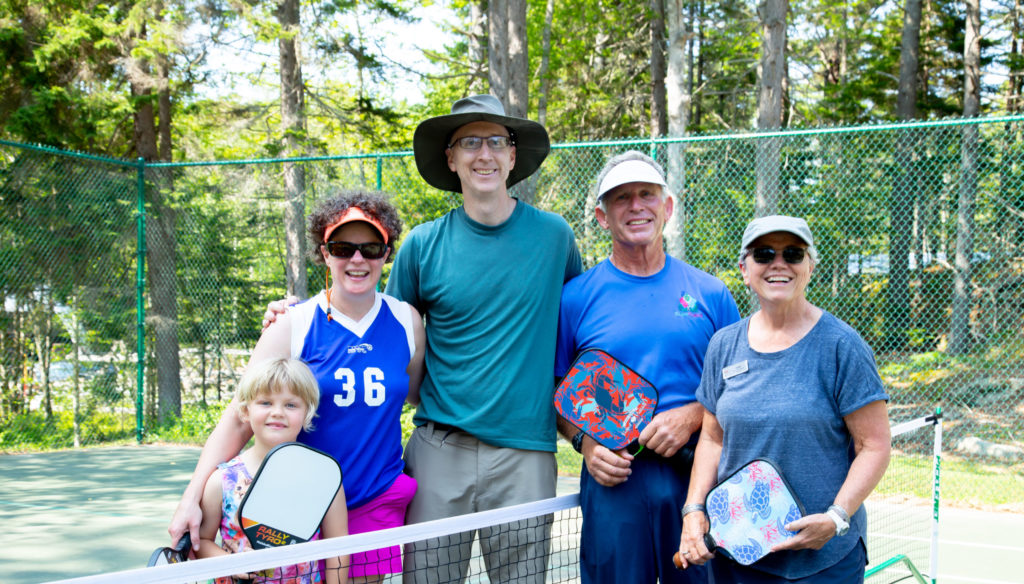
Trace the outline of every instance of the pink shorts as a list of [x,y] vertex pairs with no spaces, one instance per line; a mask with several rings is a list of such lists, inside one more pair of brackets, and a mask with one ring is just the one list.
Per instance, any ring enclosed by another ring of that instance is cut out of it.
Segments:
[[[348,510],[348,528],[349,534],[365,533],[404,525],[406,510],[417,489],[417,480],[402,473],[384,493],[357,508]],[[350,578],[402,572],[401,546],[395,546],[350,555]]]

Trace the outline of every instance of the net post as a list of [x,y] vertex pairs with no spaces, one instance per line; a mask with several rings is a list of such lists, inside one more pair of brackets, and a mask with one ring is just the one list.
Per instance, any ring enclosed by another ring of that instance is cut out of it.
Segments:
[[932,584],[936,584],[938,571],[938,547],[939,525],[940,479],[942,442],[942,417],[941,406],[937,406],[933,417],[934,431],[933,454],[933,503],[932,528],[929,573]]

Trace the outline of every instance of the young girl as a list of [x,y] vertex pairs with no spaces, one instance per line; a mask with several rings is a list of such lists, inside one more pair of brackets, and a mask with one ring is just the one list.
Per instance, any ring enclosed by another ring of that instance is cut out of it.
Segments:
[[[251,545],[237,522],[237,511],[256,471],[269,451],[279,444],[295,441],[301,430],[310,430],[319,400],[319,388],[311,371],[302,361],[295,359],[273,359],[250,365],[240,382],[235,399],[239,406],[239,417],[252,428],[254,445],[226,463],[220,464],[208,480],[201,500],[202,516],[198,557],[203,558],[251,550]],[[322,578],[317,560],[245,576],[255,582],[270,582],[286,584],[346,583],[348,556],[339,558],[328,558],[326,562],[326,578]],[[335,537],[348,534],[346,506],[344,489],[340,489],[322,523],[320,532],[323,537]],[[216,579],[216,584],[231,584],[232,578]],[[219,529],[222,541],[221,547],[214,542]],[[319,539],[319,533],[311,539]]]

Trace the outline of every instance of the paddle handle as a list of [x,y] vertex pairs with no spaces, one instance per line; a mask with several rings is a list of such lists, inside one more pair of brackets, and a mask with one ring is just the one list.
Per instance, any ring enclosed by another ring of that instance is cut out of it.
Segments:
[[680,554],[677,550],[674,554],[672,559],[676,569],[682,570],[683,567]]

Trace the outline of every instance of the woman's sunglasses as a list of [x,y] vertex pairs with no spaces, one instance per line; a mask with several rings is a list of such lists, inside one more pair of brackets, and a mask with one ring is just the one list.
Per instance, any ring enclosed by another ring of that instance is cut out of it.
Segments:
[[[779,252],[775,249],[771,247],[758,247],[750,249],[750,255],[757,264],[770,264]],[[781,250],[783,260],[788,264],[799,264],[803,262],[806,254],[806,248],[791,246]]]
[[388,248],[387,244],[381,242],[355,243],[343,241],[329,241],[324,244],[331,256],[347,259],[353,257],[357,249],[364,259],[373,260],[382,258],[386,253]]

